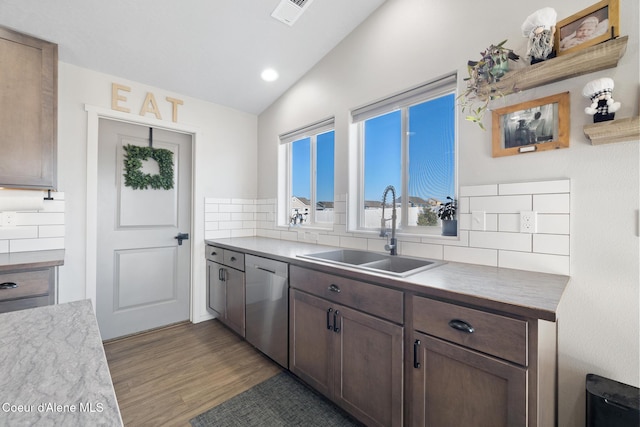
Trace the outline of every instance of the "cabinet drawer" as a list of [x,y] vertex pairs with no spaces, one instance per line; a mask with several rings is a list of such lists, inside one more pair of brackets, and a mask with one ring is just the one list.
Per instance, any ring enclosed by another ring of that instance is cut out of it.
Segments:
[[216,246],[207,245],[205,251],[206,249],[206,259],[210,261],[216,262],[220,264],[224,263],[224,251],[222,248],[214,247]]
[[290,286],[324,298],[330,301],[342,304],[379,317],[387,319],[399,324],[403,324],[403,292],[330,274],[315,271],[295,266],[290,266]]
[[0,301],[0,313],[5,313],[20,310],[33,308],[46,306],[52,304],[48,296],[40,296],[36,297],[23,298],[14,300]]
[[[526,366],[528,362],[527,334],[528,324],[524,321],[482,311],[421,297],[413,297],[413,323],[414,329],[488,354]],[[472,332],[465,330],[466,325],[472,327]]]
[[237,252],[225,249],[224,252],[224,264],[238,270],[245,271],[245,261],[244,257],[245,257],[244,253]]
[[35,296],[45,296],[49,294],[50,274],[50,269],[40,270],[19,272],[5,273],[0,274],[0,284],[8,282],[12,282],[18,285],[14,288],[0,289],[0,301],[4,301]]

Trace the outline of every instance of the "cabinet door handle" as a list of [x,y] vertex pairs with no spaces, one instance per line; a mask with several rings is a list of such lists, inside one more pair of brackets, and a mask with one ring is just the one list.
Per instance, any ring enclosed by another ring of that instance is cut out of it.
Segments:
[[330,330],[332,329],[332,327],[330,323],[330,314],[333,310],[334,309],[330,308],[327,310],[326,319],[327,329]]
[[418,369],[422,366],[421,365],[418,361],[419,347],[421,343],[420,340],[415,339],[413,351],[414,359],[413,364],[414,368]]
[[223,268],[219,268],[219,272],[218,277],[220,281],[225,281],[225,269]]
[[340,327],[337,323],[337,316],[340,314],[338,309],[334,312],[333,321],[333,328],[334,332],[338,333],[340,331]]
[[339,293],[341,292],[340,288],[336,285],[335,284],[331,284],[328,288],[328,290],[332,292]]
[[457,330],[470,334],[474,332],[474,328],[468,323],[462,320],[456,319],[454,319],[448,322],[449,326]]
[[17,288],[18,286],[18,284],[14,282],[6,282],[1,284],[0,285],[0,290],[3,289],[8,289]]

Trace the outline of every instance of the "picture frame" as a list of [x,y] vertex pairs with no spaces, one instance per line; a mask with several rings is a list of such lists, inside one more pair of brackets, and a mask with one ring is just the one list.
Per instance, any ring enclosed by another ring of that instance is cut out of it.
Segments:
[[569,147],[570,119],[570,99],[569,92],[565,92],[498,109],[492,111],[492,157],[499,157],[525,153],[550,150]]
[[619,26],[619,0],[603,0],[569,17],[557,22],[556,26],[555,39],[556,53],[558,57],[608,40],[619,36],[620,31]]

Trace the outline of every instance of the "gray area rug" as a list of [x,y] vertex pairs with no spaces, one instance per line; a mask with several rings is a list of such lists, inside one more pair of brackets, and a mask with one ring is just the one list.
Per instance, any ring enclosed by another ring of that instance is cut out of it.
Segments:
[[306,386],[289,373],[283,372],[224,402],[189,421],[193,427],[254,427],[305,426],[358,426],[362,425],[330,402],[323,396]]

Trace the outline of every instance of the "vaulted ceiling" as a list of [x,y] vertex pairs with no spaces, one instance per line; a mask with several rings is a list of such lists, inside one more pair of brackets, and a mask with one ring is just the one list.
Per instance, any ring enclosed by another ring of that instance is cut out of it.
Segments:
[[[276,20],[270,15],[282,0],[0,0],[0,25],[59,44],[59,61],[146,84],[254,114],[262,112],[386,0],[316,0],[309,3],[304,12],[292,27]],[[262,80],[259,75],[267,66],[276,69],[281,77],[277,81],[269,83]]]

